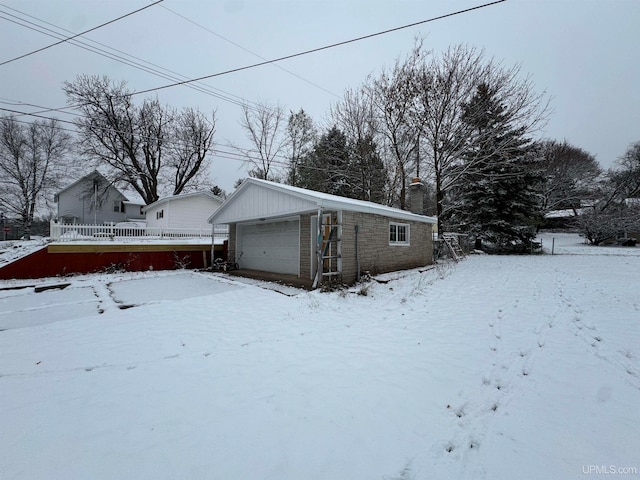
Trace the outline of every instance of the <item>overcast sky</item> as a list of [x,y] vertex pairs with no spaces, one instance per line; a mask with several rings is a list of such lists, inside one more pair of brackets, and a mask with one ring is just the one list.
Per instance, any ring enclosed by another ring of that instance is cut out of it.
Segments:
[[[409,52],[416,36],[425,36],[424,46],[438,53],[455,44],[463,43],[485,49],[485,53],[509,66],[520,63],[523,73],[530,74],[537,91],[545,91],[552,99],[553,112],[542,136],[567,141],[593,154],[604,168],[611,166],[632,141],[640,141],[640,0],[510,0],[493,6],[324,51],[207,80],[208,94],[181,85],[156,92],[161,102],[177,107],[195,106],[206,112],[217,110],[217,143],[247,144],[240,132],[238,101],[278,103],[289,110],[303,109],[323,126],[331,104],[337,101],[346,88],[357,88],[371,72],[375,74]],[[486,3],[480,0],[417,1],[407,0],[346,0],[324,1],[296,0],[167,0],[79,38],[94,40],[153,64],[191,79],[272,59],[435,17]],[[137,91],[166,85],[174,82],[65,43],[0,66],[0,107],[32,112],[39,108],[13,104],[19,102],[52,108],[65,106],[66,99],[60,86],[80,74],[96,74],[127,82],[130,88]],[[10,21],[19,18],[42,26],[44,21],[77,34],[154,2],[145,0],[0,0],[0,63],[52,43],[57,40]],[[238,160],[215,156],[213,166],[214,182],[230,193],[235,179],[247,176],[245,166]],[[56,112],[59,119],[72,119],[67,114]]]

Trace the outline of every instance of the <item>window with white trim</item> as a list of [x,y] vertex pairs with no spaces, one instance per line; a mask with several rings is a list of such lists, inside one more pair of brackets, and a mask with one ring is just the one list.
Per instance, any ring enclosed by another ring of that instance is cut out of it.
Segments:
[[119,212],[123,211],[122,207],[121,206],[121,202],[117,200],[115,201],[113,201],[113,212]]
[[390,222],[389,225],[389,245],[410,245],[410,225],[402,223]]

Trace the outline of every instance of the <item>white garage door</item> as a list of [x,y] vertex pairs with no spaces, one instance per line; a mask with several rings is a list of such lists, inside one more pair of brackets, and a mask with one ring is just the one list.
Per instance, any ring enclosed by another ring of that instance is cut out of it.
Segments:
[[251,269],[288,274],[299,274],[299,219],[274,222],[264,222],[248,225],[238,225],[237,239],[238,245],[238,252],[241,256],[239,262],[241,268]]

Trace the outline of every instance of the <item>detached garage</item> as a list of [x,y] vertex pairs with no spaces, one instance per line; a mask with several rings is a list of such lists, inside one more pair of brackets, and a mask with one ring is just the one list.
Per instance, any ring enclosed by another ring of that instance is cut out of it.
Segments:
[[365,271],[373,274],[422,266],[432,263],[432,226],[437,222],[433,218],[369,202],[356,200],[252,178],[248,178],[208,220],[214,227],[229,225],[229,259],[238,263],[241,270],[265,273],[265,277],[286,280],[295,279],[298,284],[315,287],[324,282],[334,281],[349,284],[355,282]]

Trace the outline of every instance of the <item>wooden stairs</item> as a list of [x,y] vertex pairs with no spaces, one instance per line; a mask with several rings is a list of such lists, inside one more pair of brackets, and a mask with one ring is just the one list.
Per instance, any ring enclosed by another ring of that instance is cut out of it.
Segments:
[[457,262],[465,258],[466,254],[460,245],[458,236],[454,234],[443,234],[442,239],[453,259]]

